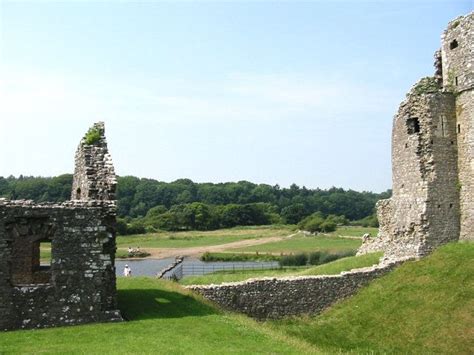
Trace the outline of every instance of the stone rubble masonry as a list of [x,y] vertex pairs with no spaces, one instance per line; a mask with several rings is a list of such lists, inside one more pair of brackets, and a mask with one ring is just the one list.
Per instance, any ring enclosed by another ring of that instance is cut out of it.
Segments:
[[225,283],[218,285],[192,285],[185,287],[198,293],[222,307],[228,310],[239,312],[260,320],[281,318],[287,316],[292,316],[306,314],[318,314],[336,302],[354,294],[362,287],[366,285],[371,281],[389,272],[404,260],[401,259],[370,267],[353,270],[336,275],[308,276],[277,278],[271,278],[251,279],[243,282]]
[[442,46],[443,84],[446,89],[456,94],[456,111],[458,158],[458,186],[460,190],[460,240],[474,240],[474,95],[473,91],[474,87],[474,12],[465,16],[461,16],[450,22],[442,37]]
[[411,257],[417,258],[428,254],[441,244],[462,239],[474,240],[474,26],[474,12],[451,21],[443,35],[441,50],[435,53],[435,75],[433,80],[439,85],[438,89],[423,87],[427,79],[422,79],[411,89],[393,121],[392,144],[393,193],[391,198],[377,202],[377,210],[380,226],[378,238],[366,238],[357,255],[375,251],[383,251],[386,258]]
[[[53,203],[38,204],[28,200],[12,201],[0,198],[0,330],[35,328],[79,324],[91,322],[121,321],[122,317],[117,308],[115,262],[116,201],[109,199],[114,196],[108,193],[107,198],[98,199],[89,197],[57,204]],[[44,242],[51,243],[51,265],[40,265],[40,245]],[[111,160],[102,149],[101,156],[109,165]],[[105,184],[92,177],[97,186],[106,186],[112,179]],[[109,179],[111,174],[102,174],[102,179]],[[97,157],[93,157],[96,166],[100,166]],[[106,149],[105,137],[100,145]],[[75,181],[81,180],[76,175]]]
[[91,130],[97,130],[100,134],[100,139],[96,142],[92,144],[87,144],[86,139],[86,135],[80,142],[75,155],[75,170],[73,182],[71,200],[115,200],[116,189],[117,181],[111,157],[108,151],[107,144],[105,137],[105,130],[103,122],[98,122],[91,127]]

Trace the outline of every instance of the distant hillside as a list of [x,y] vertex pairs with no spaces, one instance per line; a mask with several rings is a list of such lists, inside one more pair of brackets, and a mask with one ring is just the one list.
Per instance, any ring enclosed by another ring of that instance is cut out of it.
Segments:
[[421,261],[406,263],[391,273],[375,281],[351,298],[338,304],[318,317],[311,317],[275,322],[274,326],[289,335],[308,342],[329,353],[351,351],[358,353],[382,353],[425,354],[441,353],[446,354],[473,354],[474,347],[474,243],[453,243],[442,247]]
[[[358,220],[373,214],[376,201],[391,196],[391,190],[383,193],[361,192],[339,188],[321,189],[308,189],[294,184],[287,188],[282,188],[278,185],[256,184],[246,181],[222,183],[195,183],[188,179],[180,179],[170,183],[162,182],[156,180],[129,176],[125,176],[118,179],[118,205],[120,217],[136,217],[145,216],[150,209],[157,206],[162,206],[168,210],[173,206],[198,202],[210,205],[246,204],[263,203],[267,204],[266,208],[283,217],[287,223],[296,223],[306,216],[318,211],[324,214],[343,215],[351,220]],[[72,175],[66,174],[51,178],[35,177],[0,177],[0,196],[16,199],[32,199],[39,202],[48,201],[64,201],[70,198]]]

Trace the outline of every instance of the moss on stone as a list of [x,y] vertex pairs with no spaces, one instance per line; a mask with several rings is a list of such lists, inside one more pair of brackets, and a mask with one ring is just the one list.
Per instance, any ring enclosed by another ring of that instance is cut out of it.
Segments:
[[414,86],[413,91],[416,95],[420,95],[425,94],[438,92],[440,89],[440,87],[437,81],[434,77],[424,77]]

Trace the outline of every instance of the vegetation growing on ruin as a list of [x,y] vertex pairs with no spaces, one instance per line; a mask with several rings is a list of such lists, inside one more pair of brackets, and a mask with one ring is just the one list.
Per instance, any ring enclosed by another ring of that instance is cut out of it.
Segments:
[[366,353],[431,353],[470,354],[474,348],[474,303],[472,299],[474,292],[474,243],[451,243],[438,249],[431,255],[419,261],[406,263],[391,273],[373,282],[353,297],[341,302],[317,317],[303,317],[273,322],[274,327],[300,339],[311,343],[329,353],[343,352]]
[[456,96],[458,95],[458,92],[456,84],[456,75],[453,70],[449,70],[447,76],[447,81],[446,88],[448,91],[452,93]]
[[85,136],[85,144],[88,145],[93,145],[98,143],[101,137],[100,131],[96,128],[95,127],[91,127],[88,131]]
[[413,91],[416,95],[420,95],[429,93],[433,93],[438,92],[440,88],[439,85],[434,77],[424,77],[417,83],[413,89]]

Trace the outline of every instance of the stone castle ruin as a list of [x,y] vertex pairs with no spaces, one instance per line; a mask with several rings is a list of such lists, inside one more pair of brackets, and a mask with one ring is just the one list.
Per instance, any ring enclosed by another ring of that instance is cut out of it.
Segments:
[[405,260],[422,257],[440,245],[452,241],[474,239],[474,13],[456,19],[450,23],[442,38],[442,49],[435,54],[435,77],[422,79],[411,89],[394,119],[392,137],[393,194],[390,199],[379,201],[377,207],[380,229],[378,238],[365,238],[358,255],[383,250],[384,256],[380,263],[371,267],[353,270],[336,275],[306,276],[282,278],[266,278],[214,285],[192,285],[187,287],[225,308],[243,313],[260,319],[275,318],[291,315],[319,313],[336,302],[355,293],[361,287],[390,271]]
[[366,239],[358,254],[379,250],[384,251],[387,258],[424,256],[440,245],[450,241],[463,240],[474,240],[474,36],[474,12],[451,21],[442,37],[442,48],[435,53],[435,77],[424,78],[414,85],[401,105],[393,122],[392,143],[393,194],[390,199],[379,201],[377,205],[377,211],[380,224],[379,237]]
[[[72,200],[60,204],[48,203],[37,204],[31,201],[21,200],[13,201],[0,198],[0,329],[34,328],[108,321],[121,321],[122,317],[117,309],[115,268],[114,264],[115,244],[116,204],[115,198],[116,178],[104,134],[104,123],[96,123],[81,141],[76,154],[76,163],[73,186]],[[51,260],[49,264],[42,264],[40,258],[40,249],[47,250],[51,245]]]

